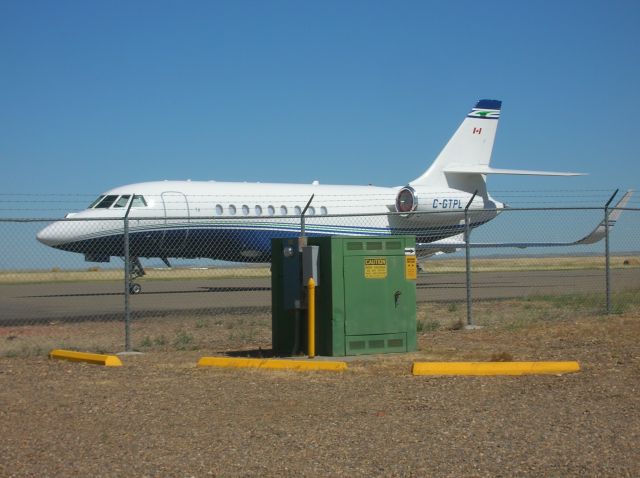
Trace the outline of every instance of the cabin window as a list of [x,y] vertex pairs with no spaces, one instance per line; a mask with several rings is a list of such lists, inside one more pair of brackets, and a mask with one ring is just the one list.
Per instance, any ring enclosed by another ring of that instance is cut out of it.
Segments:
[[236,206],[234,205],[229,205],[229,214],[231,215],[235,215],[236,213]]
[[248,205],[243,205],[242,208],[242,212],[245,216],[249,215],[249,213],[250,209]]
[[131,195],[123,195],[116,201],[113,207],[116,208],[124,208],[127,204],[129,202],[130,196]]
[[255,207],[255,214],[258,216],[262,215],[263,211],[261,206],[257,205]]
[[301,206],[295,206],[294,209],[294,214],[300,216],[302,212],[302,211],[300,207]]
[[88,209],[93,208],[105,197],[104,195],[100,195],[95,201],[93,201],[89,207],[90,208]]
[[118,197],[117,195],[107,195],[94,207],[97,208],[108,208],[115,202]]
[[280,208],[280,214],[283,215],[283,216],[288,214],[288,210],[286,206],[285,205],[281,205]]
[[275,210],[274,206],[270,205],[269,205],[267,209],[268,213],[268,215],[272,216],[275,215]]
[[215,207],[215,211],[216,215],[220,216],[223,215],[224,209],[223,211],[223,206],[219,204],[218,203]]
[[324,206],[323,205],[320,209],[320,214],[323,215],[327,215],[328,213],[328,211],[326,207]]
[[147,202],[143,196],[139,195],[134,195],[133,198],[132,203],[132,207],[145,207],[147,206]]
[[310,206],[307,211],[307,214],[310,215],[315,215],[315,208],[312,206]]

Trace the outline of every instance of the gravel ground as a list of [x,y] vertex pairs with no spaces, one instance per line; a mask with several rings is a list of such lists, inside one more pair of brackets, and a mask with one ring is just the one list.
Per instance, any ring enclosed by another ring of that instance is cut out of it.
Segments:
[[[456,330],[455,324],[430,319],[420,335],[420,353],[382,356],[350,362],[346,373],[214,369],[194,367],[198,357],[243,347],[268,347],[267,318],[256,321],[249,345],[238,331],[221,323],[215,333],[228,332],[224,342],[170,351],[152,347],[158,337],[144,337],[149,349],[145,355],[124,357],[125,367],[111,368],[51,360],[42,355],[6,356],[0,359],[0,476],[173,476],[178,477],[243,476],[640,476],[640,344],[640,315],[637,310],[610,317],[594,314],[542,314],[543,319],[499,321],[495,303],[491,315],[476,314],[487,326],[475,331]],[[487,377],[412,377],[409,370],[412,360],[492,360],[580,360],[582,372],[561,376]],[[197,322],[193,331],[212,330]],[[180,329],[184,337],[192,333],[191,329]],[[509,303],[500,305],[507,314]],[[20,340],[13,331],[10,340]]]

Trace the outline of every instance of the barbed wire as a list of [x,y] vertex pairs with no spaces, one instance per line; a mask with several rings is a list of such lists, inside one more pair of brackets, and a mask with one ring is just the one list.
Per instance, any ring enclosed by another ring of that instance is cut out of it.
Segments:
[[[576,206],[603,207],[613,191],[610,189],[544,189],[540,190],[491,190],[492,197],[506,203],[511,207],[526,206]],[[74,213],[87,209],[90,200],[95,199],[95,194],[79,193],[0,193],[0,213],[14,213],[55,212]],[[242,206],[247,205],[251,207],[260,206],[280,207],[280,203],[286,200],[288,207],[292,202],[299,202],[300,207],[304,206],[310,197],[306,194],[197,194],[188,196],[189,208],[210,207],[214,204]],[[339,212],[355,206],[370,207],[392,207],[396,203],[393,191],[386,193],[357,192],[338,194],[328,194],[322,193],[320,198],[315,201],[314,205],[330,208],[334,212]],[[172,201],[160,194],[152,195],[145,194],[146,198],[162,200],[169,211],[174,210],[170,205]],[[451,197],[458,196],[463,193],[448,191],[439,192],[435,191],[429,195]],[[636,194],[626,203],[630,207],[640,205],[640,197]],[[621,197],[622,191],[617,197]]]
[[[532,195],[543,194],[556,193],[560,196],[567,196],[567,193],[577,193],[576,197],[585,196],[593,196],[593,193],[611,194],[616,189],[551,189],[529,190],[511,190],[491,189],[491,194],[517,194],[521,195],[534,194]],[[38,198],[59,197],[86,198],[96,198],[96,193],[0,193],[0,201],[5,197],[34,197]],[[275,193],[262,194],[238,194],[216,193],[214,194],[188,194],[191,197],[292,197],[291,193],[273,194]],[[322,192],[322,196],[331,197],[358,196],[371,196],[375,197],[388,196],[389,192],[378,192],[380,193],[365,191],[359,192],[356,190],[339,194]],[[430,193],[437,194],[446,194],[453,195],[460,194],[460,191],[442,190],[434,190]],[[306,197],[306,194],[294,194],[293,196]],[[146,195],[152,197],[160,197],[161,194]],[[256,183],[257,187],[264,184]],[[368,186],[356,186],[365,188]],[[337,185],[336,187],[345,187]]]

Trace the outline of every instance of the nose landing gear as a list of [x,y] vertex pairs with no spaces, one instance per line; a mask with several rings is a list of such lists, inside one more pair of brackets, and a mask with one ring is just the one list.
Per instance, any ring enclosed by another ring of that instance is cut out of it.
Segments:
[[146,274],[138,257],[134,257],[136,258],[131,258],[129,270],[129,293],[133,295],[141,294],[142,290],[142,286],[138,283],[134,282],[137,278],[144,276]]
[[131,283],[129,287],[129,290],[130,294],[135,295],[141,293],[142,289],[142,287],[140,284],[136,283]]

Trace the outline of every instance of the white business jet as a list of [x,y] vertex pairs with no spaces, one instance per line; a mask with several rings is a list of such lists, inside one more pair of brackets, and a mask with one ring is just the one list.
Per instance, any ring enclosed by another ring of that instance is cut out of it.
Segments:
[[[469,228],[473,229],[496,217],[505,206],[487,193],[486,174],[565,176],[580,175],[576,173],[496,169],[489,166],[501,108],[501,101],[481,99],[468,114],[458,129],[432,164],[422,175],[402,187],[384,187],[348,185],[294,184],[201,181],[164,181],[133,184],[112,189],[99,196],[85,211],[67,214],[66,220],[52,223],[38,233],[36,238],[42,243],[60,250],[82,253],[89,262],[108,262],[112,256],[124,257],[124,216],[128,217],[131,279],[145,274],[139,258],[159,257],[169,266],[169,258],[208,258],[217,260],[247,262],[270,262],[272,238],[293,237],[301,234],[301,216],[304,212],[306,236],[411,234],[416,236],[416,252],[420,258],[440,252],[452,252],[465,245],[462,235],[465,229],[465,208]],[[577,241],[566,243],[472,244],[473,247],[518,247],[587,244],[596,242],[604,237],[605,225],[601,223],[592,233]],[[630,196],[629,191],[615,207],[624,207]],[[614,223],[620,210],[611,213],[609,225]],[[134,282],[131,289],[135,294],[142,289]]]

